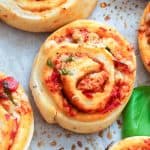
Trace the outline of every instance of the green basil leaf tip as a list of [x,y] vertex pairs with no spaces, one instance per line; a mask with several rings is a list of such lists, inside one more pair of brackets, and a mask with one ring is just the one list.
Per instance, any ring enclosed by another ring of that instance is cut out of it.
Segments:
[[136,87],[133,92],[129,102],[126,107],[123,113],[123,121],[122,134],[123,138],[133,136],[150,136],[150,86],[139,86],[141,87]]

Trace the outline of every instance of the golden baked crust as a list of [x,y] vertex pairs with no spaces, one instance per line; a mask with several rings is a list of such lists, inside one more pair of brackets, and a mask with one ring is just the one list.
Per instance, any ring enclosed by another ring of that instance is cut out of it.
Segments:
[[133,49],[129,43],[114,29],[105,25],[99,24],[93,21],[87,20],[78,20],[61,28],[52,34],[46,41],[41,48],[35,60],[32,71],[30,82],[30,87],[36,103],[41,113],[47,122],[52,123],[58,123],[63,127],[72,131],[82,133],[89,133],[104,129],[110,125],[118,116],[127,103],[132,91],[135,76],[136,66],[135,57]]
[[34,12],[39,12],[54,9],[52,8],[58,7],[63,4],[66,3],[67,0],[54,0],[56,1],[48,0],[38,0],[40,1],[34,0],[15,0],[17,5],[21,7],[22,9]]
[[33,117],[32,110],[27,97],[25,94],[23,89],[16,80],[12,77],[8,77],[1,73],[0,74],[0,122],[2,123],[0,127],[0,140],[1,138],[0,145],[0,149],[3,150],[27,150],[27,149],[29,145],[33,134],[34,122]]
[[138,33],[138,40],[139,46],[141,57],[146,68],[150,73],[150,3],[149,1],[144,11],[143,15],[141,19],[140,25]]
[[130,137],[120,141],[112,146],[112,147],[109,148],[109,150],[149,150],[150,148],[150,137],[142,136],[136,136],[134,137]]
[[4,21],[8,24],[16,28],[27,31],[34,32],[51,32],[60,27],[74,20],[88,17],[94,8],[97,2],[97,0],[54,0],[56,1],[46,0],[39,1],[33,0],[1,0],[0,3],[0,19]]

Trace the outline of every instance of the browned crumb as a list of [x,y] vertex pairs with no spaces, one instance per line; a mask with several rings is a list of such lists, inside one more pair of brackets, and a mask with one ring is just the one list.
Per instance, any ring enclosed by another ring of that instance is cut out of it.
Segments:
[[76,149],[76,145],[74,143],[71,148],[71,150],[75,150]]
[[90,137],[88,137],[87,140],[87,142],[93,142],[93,139]]
[[56,146],[57,144],[55,140],[51,142],[50,143],[51,146]]
[[135,7],[136,8],[140,7],[136,4]]
[[119,128],[121,128],[122,124],[121,120],[118,119],[117,122]]
[[98,136],[101,137],[102,137],[103,131],[99,131]]
[[64,147],[62,147],[57,150],[64,150]]
[[67,138],[71,137],[72,133],[70,132],[66,132],[65,135]]
[[112,134],[110,130],[107,132],[107,137],[108,139],[112,139]]
[[77,141],[78,146],[81,147],[83,146],[81,141]]
[[34,134],[35,138],[37,135],[37,131],[35,129]]
[[47,133],[48,132],[44,131],[41,133],[43,135]]
[[38,141],[37,146],[40,147],[44,144],[43,141]]
[[107,14],[104,18],[105,22],[106,21],[110,20],[110,16],[108,15]]
[[127,28],[127,24],[128,23],[124,22],[124,27]]
[[51,138],[51,135],[49,134],[46,136],[49,138]]
[[101,8],[106,8],[108,6],[106,2],[101,2],[100,5]]
[[62,133],[58,133],[57,136],[59,139],[62,135]]

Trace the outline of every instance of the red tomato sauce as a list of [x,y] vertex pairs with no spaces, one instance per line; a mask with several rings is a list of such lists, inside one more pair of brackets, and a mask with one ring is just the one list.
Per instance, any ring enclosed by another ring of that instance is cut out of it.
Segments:
[[63,106],[65,111],[68,115],[74,117],[72,116],[76,116],[77,112],[76,114],[76,110],[75,112],[70,104],[67,104],[69,103],[65,100],[63,100]]
[[114,64],[116,68],[117,69],[122,72],[127,74],[130,73],[131,73],[131,71],[128,66],[128,65],[125,64],[118,61],[114,61]]
[[12,146],[18,131],[19,127],[19,125],[17,119],[14,119],[14,124],[13,129],[10,135],[10,141],[11,139],[12,143],[11,142],[8,148],[8,150],[10,150]]
[[[99,73],[99,76],[95,77],[90,76],[93,74],[89,74],[85,76],[78,82],[77,87],[78,89],[82,91],[82,92],[86,97],[90,98],[94,97],[92,95],[95,93],[100,92],[104,92],[104,88],[108,80],[109,79],[108,74],[106,71],[102,71],[100,75]],[[93,73],[96,74],[98,73]]]
[[121,100],[124,98],[126,93],[123,92],[126,92],[122,90],[124,86],[128,87],[129,90],[128,84],[124,82],[119,80],[120,81],[117,81],[113,89],[109,98],[109,100],[104,110],[100,111],[103,113],[106,113],[112,110],[117,107],[121,104]]
[[51,92],[56,92],[61,90],[62,88],[60,78],[60,73],[59,75],[58,71],[53,71],[51,75],[45,80],[45,82],[48,88]]

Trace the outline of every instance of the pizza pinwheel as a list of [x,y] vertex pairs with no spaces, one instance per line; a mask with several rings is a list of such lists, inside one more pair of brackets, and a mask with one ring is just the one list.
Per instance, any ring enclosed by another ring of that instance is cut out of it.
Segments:
[[0,19],[4,21],[8,24],[16,28],[27,31],[34,32],[47,32],[47,31],[51,32],[63,25],[68,23],[74,20],[88,17],[97,3],[97,0],[45,0],[1,0],[0,3]]
[[116,119],[123,109],[128,101],[132,90],[135,77],[136,65],[134,52],[132,46],[114,29],[105,25],[99,24],[93,21],[87,20],[79,20],[67,25],[52,34],[46,41],[41,48],[36,58],[34,63],[30,81],[30,86],[36,103],[41,113],[47,122],[52,123],[58,123],[63,127],[72,131],[82,133],[89,133],[101,130],[107,127]]
[[4,74],[0,73],[0,149],[3,150],[27,150],[31,140],[33,132],[33,117],[32,110],[27,97],[24,92],[22,88],[16,80],[12,77],[3,75]]
[[111,147],[110,146],[109,150],[150,150],[150,137],[142,136],[138,136],[134,137],[130,137],[123,140],[115,144]]
[[144,11],[144,13],[141,20],[140,27],[138,33],[138,38],[140,53],[144,64],[147,70],[150,71],[150,1],[147,5],[147,6]]

